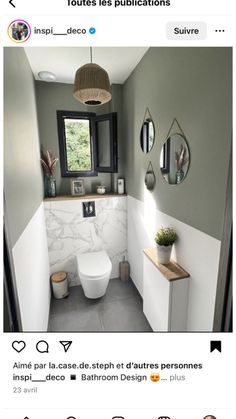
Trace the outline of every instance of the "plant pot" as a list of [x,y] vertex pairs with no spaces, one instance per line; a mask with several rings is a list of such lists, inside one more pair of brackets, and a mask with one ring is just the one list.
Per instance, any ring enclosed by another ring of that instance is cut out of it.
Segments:
[[166,246],[161,246],[157,244],[156,243],[157,249],[157,258],[159,263],[164,264],[168,264],[170,262],[170,258],[172,249],[172,245]]

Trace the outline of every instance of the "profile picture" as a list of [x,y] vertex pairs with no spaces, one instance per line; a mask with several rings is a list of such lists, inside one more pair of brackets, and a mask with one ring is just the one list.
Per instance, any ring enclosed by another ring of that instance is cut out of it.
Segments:
[[22,43],[28,40],[31,34],[31,30],[30,26],[26,21],[22,20],[13,20],[8,27],[8,34],[11,40],[18,43]]
[[214,416],[212,415],[208,415],[203,418],[204,419],[218,419]]

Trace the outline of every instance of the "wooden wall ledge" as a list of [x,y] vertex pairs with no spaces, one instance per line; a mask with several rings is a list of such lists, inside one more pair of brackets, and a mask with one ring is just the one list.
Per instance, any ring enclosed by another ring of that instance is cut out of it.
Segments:
[[164,265],[159,263],[157,259],[157,253],[156,248],[146,248],[148,249],[144,249],[144,253],[148,258],[154,265],[163,275],[168,281],[173,281],[185,278],[188,278],[190,275],[178,264],[175,261],[171,260],[169,264]]
[[96,194],[75,195],[67,195],[52,197],[44,198],[45,203],[46,202],[51,201],[55,201],[74,200],[86,200],[101,199],[117,197],[124,197],[128,195],[124,194],[115,194],[110,193],[102,194],[98,194],[94,193]]

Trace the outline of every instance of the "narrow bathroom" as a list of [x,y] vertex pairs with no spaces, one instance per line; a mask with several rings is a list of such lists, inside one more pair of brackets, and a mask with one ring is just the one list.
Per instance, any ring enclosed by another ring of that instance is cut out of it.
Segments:
[[[220,331],[221,306],[230,301],[228,272],[231,259],[229,237],[231,226],[226,221],[231,218],[231,165],[232,111],[231,107],[232,48],[170,47],[30,47],[12,48],[4,47],[4,261],[5,331],[42,332],[191,332]],[[227,262],[222,252],[222,247],[229,249]],[[225,289],[224,300],[220,306],[220,290]]]

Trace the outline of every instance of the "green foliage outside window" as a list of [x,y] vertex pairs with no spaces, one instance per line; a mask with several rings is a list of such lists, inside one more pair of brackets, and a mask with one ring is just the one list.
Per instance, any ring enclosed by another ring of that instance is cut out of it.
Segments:
[[65,126],[66,142],[67,165],[69,171],[84,171],[91,170],[91,160],[90,137],[90,129],[88,120],[79,119],[75,120],[71,119],[64,119]]

